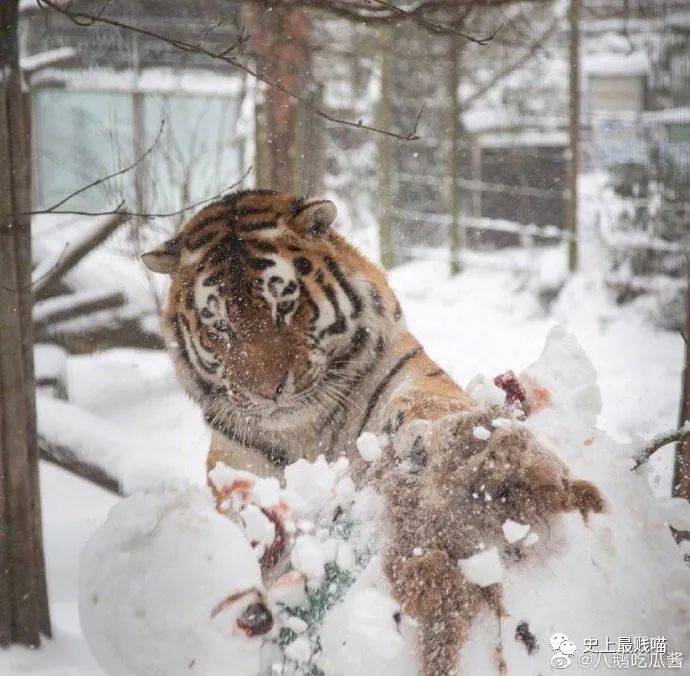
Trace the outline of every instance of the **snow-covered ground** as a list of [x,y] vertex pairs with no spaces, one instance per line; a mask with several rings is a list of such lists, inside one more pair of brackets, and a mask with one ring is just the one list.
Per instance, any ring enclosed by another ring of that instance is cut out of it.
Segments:
[[[604,408],[597,424],[617,440],[638,443],[652,435],[676,427],[682,363],[682,340],[678,335],[653,328],[638,304],[620,308],[611,303],[595,276],[574,277],[548,313],[535,300],[534,288],[562,251],[543,251],[531,276],[507,268],[508,253],[470,254],[465,272],[453,279],[448,278],[445,265],[436,261],[419,261],[395,269],[390,277],[403,305],[409,326],[434,358],[464,385],[479,371],[491,376],[511,369],[518,372],[536,359],[553,324],[561,323],[573,332],[594,364],[602,394]],[[65,365],[69,396],[91,433],[94,448],[107,452],[110,439],[123,457],[109,456],[108,467],[122,478],[127,488],[149,485],[164,473],[202,483],[204,458],[208,437],[198,412],[176,385],[166,354],[136,350],[119,350],[88,357],[69,357]],[[116,501],[110,495],[55,468],[44,465],[41,475],[46,551],[55,639],[36,652],[16,647],[0,653],[0,673],[75,676],[101,673],[82,638],[77,615],[77,559],[88,537]],[[40,400],[38,423],[69,443],[77,435],[59,402]],[[658,495],[669,495],[671,448],[659,452],[650,478]]]

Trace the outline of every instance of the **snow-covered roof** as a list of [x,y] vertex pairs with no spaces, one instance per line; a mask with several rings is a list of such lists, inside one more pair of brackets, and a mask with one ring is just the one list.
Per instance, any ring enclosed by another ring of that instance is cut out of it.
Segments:
[[64,87],[77,90],[110,91],[141,91],[154,93],[224,95],[236,95],[240,93],[243,85],[243,78],[236,74],[222,74],[201,69],[191,69],[177,70],[170,68],[155,68],[142,70],[139,74],[132,70],[118,70],[111,68],[95,68],[86,70],[46,68],[35,75],[32,79],[32,85],[48,84],[58,81]]
[[641,51],[629,53],[603,52],[585,55],[583,59],[583,70],[591,77],[638,77],[647,74],[650,69],[649,57]]

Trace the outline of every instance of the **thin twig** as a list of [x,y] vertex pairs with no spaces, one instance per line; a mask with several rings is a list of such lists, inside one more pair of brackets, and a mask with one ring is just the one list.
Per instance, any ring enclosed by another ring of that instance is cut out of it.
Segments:
[[472,42],[478,45],[483,46],[491,42],[502,28],[502,24],[497,27],[490,35],[482,38],[477,38],[464,33],[449,26],[432,22],[408,10],[403,9],[385,0],[371,0],[372,2],[385,7],[398,14],[407,17],[422,26],[431,31],[452,34]]
[[680,429],[670,433],[656,437],[648,446],[643,449],[635,459],[635,466],[631,469],[635,470],[648,461],[655,452],[665,446],[672,443],[684,441],[686,439],[690,438],[690,425],[686,425]]
[[45,209],[25,213],[24,215],[33,215],[45,213],[55,213],[58,208],[70,200],[86,191],[111,179],[124,174],[132,170],[138,165],[151,153],[161,137],[166,120],[162,119],[159,130],[150,146],[131,164],[108,175],[95,180],[71,193],[51,206]]
[[400,133],[379,128],[365,123],[360,120],[356,122],[332,115],[310,101],[308,97],[300,94],[285,86],[282,82],[273,80],[227,54],[228,48],[220,52],[215,52],[200,46],[122,21],[116,19],[82,11],[72,11],[67,7],[63,7],[53,0],[36,0],[40,7],[49,8],[67,18],[78,26],[89,27],[98,24],[106,25],[140,34],[168,44],[183,51],[205,55],[213,59],[219,60],[231,65],[270,87],[300,102],[317,115],[333,123],[365,130],[406,141],[418,140],[417,125],[408,133]]
[[123,208],[125,203],[121,202],[113,209],[98,211],[56,210],[48,212],[43,211],[27,212],[23,215],[30,215],[47,213],[67,215],[92,216],[119,215],[125,217],[136,217],[146,219],[175,217],[202,205],[220,198],[226,193],[241,184],[252,170],[252,164],[244,173],[238,180],[212,195],[186,205],[176,211],[155,213],[149,212],[139,212],[129,211]]

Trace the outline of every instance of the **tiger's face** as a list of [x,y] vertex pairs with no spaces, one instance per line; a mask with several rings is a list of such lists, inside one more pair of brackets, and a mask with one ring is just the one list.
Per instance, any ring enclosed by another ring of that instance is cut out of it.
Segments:
[[277,424],[308,406],[328,406],[343,400],[360,377],[373,368],[399,315],[399,307],[380,269],[368,261],[331,228],[337,210],[331,201],[300,198],[270,191],[248,191],[232,194],[204,208],[184,226],[179,234],[143,256],[144,263],[153,271],[171,274],[172,280],[164,319],[178,374],[192,396],[201,403],[208,417],[258,416]]

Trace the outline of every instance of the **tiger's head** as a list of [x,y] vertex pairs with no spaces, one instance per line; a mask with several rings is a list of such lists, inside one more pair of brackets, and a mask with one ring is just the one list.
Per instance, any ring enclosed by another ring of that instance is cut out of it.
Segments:
[[233,193],[205,207],[183,226],[179,234],[142,257],[149,270],[171,275],[171,285],[164,320],[177,371],[189,393],[203,406],[207,419],[216,421],[236,415],[261,417],[264,424],[285,425],[285,418],[315,405],[332,406],[347,397],[350,390],[375,367],[400,318],[400,308],[381,271],[332,229],[337,207],[329,200],[302,198],[272,191],[255,190]]

